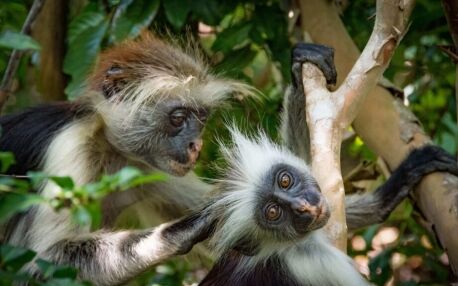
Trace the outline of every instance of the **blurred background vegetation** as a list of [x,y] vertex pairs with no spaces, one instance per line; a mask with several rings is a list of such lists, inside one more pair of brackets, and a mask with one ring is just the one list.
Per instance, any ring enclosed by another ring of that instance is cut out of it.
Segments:
[[[29,37],[19,34],[33,1],[21,0],[0,1],[0,72],[4,73],[12,48],[25,51],[13,83],[13,96],[9,101],[5,112],[9,113],[42,103],[59,100],[72,100],[78,97],[84,87],[84,80],[95,64],[100,51],[125,39],[135,37],[146,28],[185,41],[188,36],[197,37],[215,71],[247,82],[257,87],[264,95],[260,101],[240,100],[236,99],[213,114],[205,132],[205,147],[196,170],[203,178],[215,178],[214,166],[219,160],[216,138],[224,140],[227,136],[224,125],[227,120],[234,121],[243,129],[254,130],[259,127],[265,130],[273,139],[278,137],[277,129],[281,110],[282,92],[290,80],[289,56],[292,43],[297,42],[300,37],[297,26],[297,17],[292,0],[251,1],[233,0],[98,0],[46,1]],[[454,94],[455,67],[451,60],[438,49],[437,45],[452,44],[440,1],[418,0],[411,19],[412,23],[408,33],[401,43],[385,76],[405,92],[404,102],[414,111],[433,141],[456,156],[458,132]],[[377,225],[351,234],[349,254],[354,257],[361,272],[377,285],[392,285],[447,284],[450,274],[447,257],[432,236],[417,222],[421,221],[410,202],[404,202],[383,226]],[[159,176],[144,175],[133,169],[126,169],[95,186],[75,187],[69,178],[51,178],[68,190],[67,196],[51,202],[27,194],[28,184],[13,178],[0,178],[0,222],[4,222],[14,211],[21,211],[34,203],[51,203],[56,208],[71,207],[79,223],[97,225],[98,202],[106,193],[149,180],[163,179]],[[342,151],[343,169],[347,191],[370,190],[382,183],[386,175],[381,162],[350,129]],[[205,269],[186,259],[177,259],[159,266],[138,278],[133,285],[181,285],[194,283],[205,273]],[[375,1],[363,0],[339,1],[342,19],[358,47],[363,49],[372,29]],[[0,284],[7,285],[14,279],[30,279],[18,273],[19,268],[34,256],[31,251],[0,245]],[[55,266],[43,261],[40,266],[47,274],[47,280],[32,282],[41,285],[80,285],[74,279],[74,270]],[[14,161],[10,154],[2,153],[0,157],[3,170]],[[32,174],[34,181],[47,178],[45,174]]]

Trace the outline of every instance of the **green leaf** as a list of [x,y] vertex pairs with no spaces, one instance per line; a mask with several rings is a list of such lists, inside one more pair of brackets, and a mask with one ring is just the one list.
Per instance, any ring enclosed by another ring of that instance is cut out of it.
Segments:
[[4,193],[0,193],[0,223],[7,221],[11,216],[17,212],[25,211],[32,206],[41,203],[46,202],[45,198],[41,197],[40,195],[34,194],[25,194],[9,192],[10,193],[6,193],[2,192]]
[[206,0],[192,0],[190,3],[192,12],[196,18],[200,21],[205,23],[211,26],[217,26],[223,18],[227,14],[231,12],[235,8],[239,1],[229,0],[210,1]]
[[92,27],[96,27],[102,23],[105,17],[105,15],[99,12],[93,11],[84,11],[76,17],[69,25],[67,39],[70,44],[73,44],[78,37],[88,29]]
[[220,33],[218,35],[213,45],[212,44],[212,49],[216,51],[222,51],[223,53],[227,53],[235,47],[238,46],[238,47],[246,45],[249,41],[248,42],[250,32],[252,28],[252,24],[248,22],[243,23],[239,24],[226,29]]
[[44,278],[48,278],[52,277],[53,274],[56,268],[57,267],[53,264],[47,261],[41,259],[37,259],[35,262],[39,268],[41,272],[40,274],[42,274]]
[[377,282],[376,285],[384,285],[388,281],[392,274],[392,270],[390,266],[390,259],[394,249],[385,249],[379,254],[369,262],[370,276],[372,282]]
[[9,31],[7,31],[0,34],[0,47],[2,47],[20,50],[40,50],[40,46],[38,42],[36,41],[31,37],[30,36],[15,32]]
[[75,222],[79,224],[84,226],[89,225],[91,224],[92,218],[90,213],[86,207],[81,206],[77,206],[73,209],[72,210],[72,214]]
[[118,180],[117,182],[118,186],[125,186],[131,183],[131,181],[137,178],[142,175],[142,173],[139,169],[132,167],[125,167],[116,173]]
[[190,5],[189,1],[183,0],[167,0],[163,2],[163,3],[165,10],[165,14],[169,22],[174,26],[178,28],[181,28],[185,22],[188,14],[189,14],[191,6]]
[[77,270],[73,268],[66,266],[56,265],[48,261],[41,259],[37,259],[35,262],[41,271],[41,275],[42,274],[44,278],[52,278],[50,277],[59,278],[68,278],[75,279],[77,275]]
[[101,207],[99,202],[95,202],[97,203],[92,203],[87,205],[86,208],[91,216],[91,229],[95,231],[95,230],[100,229],[100,226],[102,222],[102,212]]
[[114,42],[118,42],[127,38],[131,38],[137,36],[143,28],[145,28],[149,26],[156,15],[160,5],[160,0],[131,0],[129,1],[124,1],[118,8],[120,12],[114,18],[112,29],[112,39]]
[[134,179],[130,182],[129,187],[134,187],[139,186],[145,184],[162,181],[166,181],[168,177],[166,174],[157,172],[155,173],[151,173],[153,174],[139,176],[139,177]]
[[45,173],[41,172],[38,172],[30,171],[28,172],[27,173],[28,178],[29,177],[31,181],[33,186],[37,188],[46,180],[48,179],[48,177]]
[[65,176],[63,177],[53,176],[49,178],[60,187],[63,189],[70,190],[72,190],[75,186],[73,181],[71,177]]
[[9,270],[17,271],[18,270],[27,263],[31,261],[35,257],[36,253],[32,251],[27,249],[9,245],[3,244],[0,247],[0,255],[1,265],[5,268]]
[[16,163],[14,156],[14,154],[10,152],[0,152],[0,160],[1,166],[0,170],[3,174],[4,173],[9,169],[9,167],[15,163]]
[[78,33],[69,44],[69,49],[64,60],[64,72],[71,76],[71,80],[65,90],[65,92],[71,100],[72,99],[76,98],[81,92],[84,86],[84,82],[93,67],[103,39],[108,25],[106,19],[100,23],[94,26],[87,26]]
[[93,284],[91,284],[86,282],[82,282],[76,281],[73,279],[67,278],[63,278],[65,279],[56,279],[48,280],[48,281],[44,283],[40,283],[40,285],[45,286],[88,286]]
[[250,64],[254,59],[257,53],[249,47],[245,47],[245,48],[238,50],[233,51],[225,55],[223,61],[219,63],[215,66],[215,70],[218,72],[224,73],[228,75],[236,77],[241,75],[242,69]]

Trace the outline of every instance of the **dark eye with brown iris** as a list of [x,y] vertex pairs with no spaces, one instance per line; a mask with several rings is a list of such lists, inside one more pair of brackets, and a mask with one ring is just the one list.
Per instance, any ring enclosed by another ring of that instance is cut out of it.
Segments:
[[265,210],[265,216],[267,220],[271,221],[275,221],[279,219],[282,213],[282,210],[279,205],[273,203],[268,205],[267,206]]
[[177,109],[170,114],[170,121],[173,126],[178,127],[182,126],[185,121],[187,117],[187,114],[185,110],[181,109]]
[[286,172],[281,172],[278,178],[278,183],[281,188],[285,189],[289,188],[292,182],[292,179],[290,174]]

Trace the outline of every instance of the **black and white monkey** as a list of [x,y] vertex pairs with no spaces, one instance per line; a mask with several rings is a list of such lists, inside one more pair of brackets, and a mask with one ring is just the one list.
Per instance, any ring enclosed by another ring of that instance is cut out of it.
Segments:
[[[274,144],[263,135],[250,139],[233,129],[232,134],[234,144],[233,148],[223,148],[228,164],[227,170],[219,186],[219,190],[207,211],[211,212],[212,221],[216,221],[211,241],[220,257],[212,269],[199,285],[206,286],[235,286],[272,285],[293,286],[316,285],[368,285],[354,267],[350,259],[327,241],[320,229],[325,225],[329,217],[329,207],[307,165],[308,150],[304,142],[308,142],[304,127],[305,123],[304,96],[301,86],[301,66],[304,61],[311,62],[319,66],[330,83],[335,80],[332,56],[332,50],[321,46],[299,44],[293,51],[293,77],[295,81],[284,102],[286,109],[283,120],[283,146]],[[386,182],[372,193],[361,195],[349,195],[346,199],[347,224],[350,230],[383,221],[409,192],[426,175],[435,171],[444,171],[458,174],[458,166],[456,160],[440,148],[433,146],[427,146],[412,151]]]
[[[236,130],[232,130],[234,146],[223,151],[228,162],[228,168],[219,185],[219,189],[210,205],[203,213],[210,213],[211,221],[216,221],[210,243],[221,256],[212,269],[200,284],[204,286],[251,286],[255,285],[264,286],[274,285],[291,286],[318,285],[368,285],[352,264],[352,260],[329,243],[320,229],[325,225],[329,217],[329,207],[306,163],[285,147],[274,144],[264,134],[254,138],[248,138]],[[438,147],[428,146],[413,151],[388,180],[385,184],[378,188],[373,195],[364,195],[353,198],[346,208],[350,228],[360,226],[359,219],[354,225],[352,218],[367,215],[371,221],[371,212],[377,212],[377,207],[389,213],[414,185],[418,183],[424,175],[437,170],[458,173],[458,167],[454,158]]]
[[[3,133],[0,139],[0,150],[14,152],[18,163],[9,170],[9,174],[22,175],[31,170],[41,170],[52,175],[71,176],[77,184],[84,184],[98,179],[102,174],[115,172],[126,165],[133,165],[148,171],[159,169],[171,174],[168,181],[149,185],[109,196],[103,202],[104,230],[93,232],[73,224],[69,214],[64,210],[57,213],[47,206],[34,207],[11,220],[6,230],[5,239],[8,243],[33,249],[42,258],[58,263],[72,265],[80,270],[80,277],[101,285],[111,285],[123,282],[170,256],[185,253],[196,243],[206,238],[213,230],[217,217],[211,215],[210,206],[204,211],[194,213],[178,222],[161,225],[153,229],[137,231],[110,231],[115,216],[124,208],[138,201],[148,199],[151,203],[151,213],[160,216],[165,221],[178,217],[200,205],[212,186],[202,183],[191,171],[202,145],[200,135],[209,111],[231,92],[244,91],[248,88],[240,83],[222,79],[210,74],[200,56],[191,49],[182,49],[170,43],[146,34],[142,39],[125,43],[102,54],[98,67],[90,79],[88,91],[78,101],[34,108],[19,114],[2,117],[0,121]],[[350,228],[381,221],[407,193],[413,183],[417,182],[425,173],[449,168],[449,161],[442,162],[433,155],[440,155],[434,153],[420,162],[407,159],[409,168],[403,170],[402,180],[393,182],[384,192],[349,200],[347,204],[348,224]],[[300,85],[295,85],[287,97],[283,139],[288,147],[303,160],[302,151],[307,149],[302,144],[305,113],[301,109]],[[316,63],[325,73],[333,75],[329,53],[316,46],[303,46],[295,51],[293,68],[305,61]],[[47,183],[39,190],[43,195],[52,197],[61,191],[55,184]],[[400,189],[406,190],[398,195],[392,195]],[[373,214],[375,208],[382,213]],[[253,183],[260,178],[253,177]]]

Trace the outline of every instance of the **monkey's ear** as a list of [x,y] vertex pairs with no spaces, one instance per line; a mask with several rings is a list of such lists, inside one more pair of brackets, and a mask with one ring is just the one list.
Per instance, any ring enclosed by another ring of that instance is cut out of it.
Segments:
[[117,93],[121,91],[126,84],[126,80],[125,71],[120,66],[116,65],[112,65],[105,73],[102,85],[102,91],[106,99],[107,98],[108,99],[112,97]]

